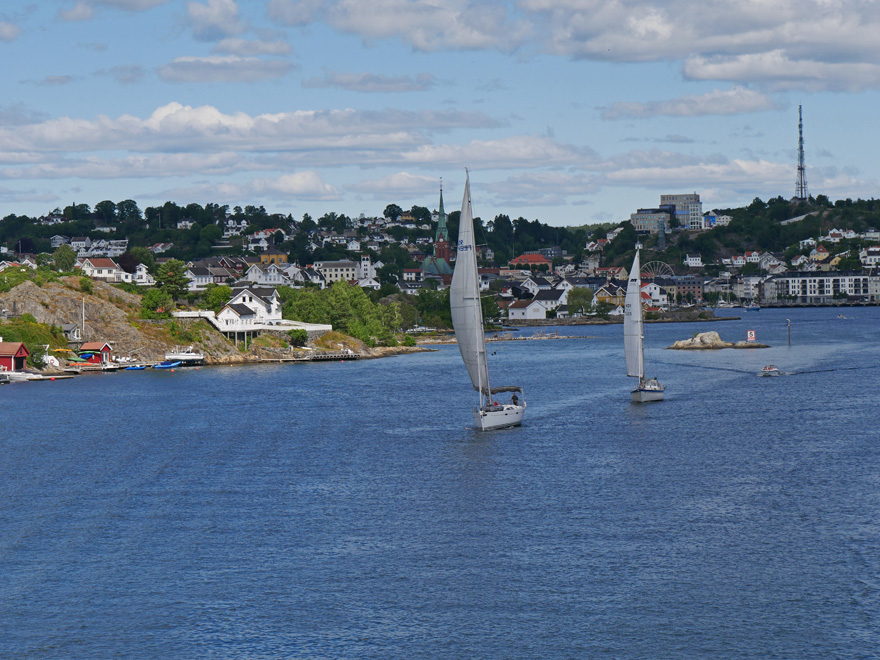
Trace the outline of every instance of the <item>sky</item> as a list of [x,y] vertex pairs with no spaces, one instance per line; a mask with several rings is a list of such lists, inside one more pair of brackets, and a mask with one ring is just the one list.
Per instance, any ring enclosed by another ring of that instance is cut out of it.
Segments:
[[142,209],[165,202],[264,206],[269,211],[318,218],[326,213],[381,215],[387,205],[437,207],[441,184],[447,212],[458,209],[468,168],[475,214],[487,221],[500,213],[563,227],[626,220],[637,208],[657,207],[661,194],[698,192],[706,210],[744,206],[756,198],[793,197],[797,178],[798,107],[802,105],[808,192],[834,199],[875,197],[880,173],[875,127],[880,85],[880,3],[870,0],[521,0],[515,3],[486,0],[85,0],[3,1],[0,9],[0,213],[39,216],[71,204],[134,199]]

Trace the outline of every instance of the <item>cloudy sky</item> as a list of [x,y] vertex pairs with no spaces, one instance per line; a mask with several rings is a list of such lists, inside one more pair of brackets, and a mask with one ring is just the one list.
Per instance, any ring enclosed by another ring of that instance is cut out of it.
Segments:
[[623,220],[638,207],[656,206],[661,193],[700,192],[705,208],[737,206],[795,192],[798,106],[803,105],[809,192],[834,198],[876,197],[880,168],[876,122],[880,81],[880,4],[871,0],[516,0],[69,0],[4,0],[0,7],[0,218],[10,213],[38,215],[69,204],[135,199],[142,208],[165,201],[264,205],[268,210],[317,217],[327,212],[379,215],[389,203],[435,207],[442,178],[448,210],[459,206],[465,167],[469,168],[475,213],[487,220],[500,212],[561,226]]

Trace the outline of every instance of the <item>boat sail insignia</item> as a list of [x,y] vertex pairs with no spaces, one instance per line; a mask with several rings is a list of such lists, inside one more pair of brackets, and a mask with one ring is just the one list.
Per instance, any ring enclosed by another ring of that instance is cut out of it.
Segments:
[[656,378],[649,379],[645,378],[644,356],[643,343],[644,339],[643,328],[643,309],[641,300],[640,247],[637,243],[636,253],[629,276],[625,299],[624,322],[624,347],[627,375],[639,379],[637,388],[631,392],[633,402],[647,402],[663,400],[664,388]]
[[[480,295],[469,181],[467,173],[461,212],[456,261],[450,288],[450,301],[452,321],[459,349],[474,388],[479,394],[479,404],[473,410],[474,421],[478,429],[487,430],[521,425],[526,404],[522,396],[522,387],[494,387],[490,386]],[[501,393],[513,393],[510,402],[499,404],[492,396]]]

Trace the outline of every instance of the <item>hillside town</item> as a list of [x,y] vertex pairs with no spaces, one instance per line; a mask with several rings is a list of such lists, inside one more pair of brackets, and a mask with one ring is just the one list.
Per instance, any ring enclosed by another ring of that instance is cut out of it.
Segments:
[[[15,223],[19,227],[0,248],[0,271],[52,264],[65,254],[73,256],[72,268],[83,276],[100,281],[149,288],[155,285],[155,270],[168,262],[182,262],[187,291],[195,295],[222,284],[236,289],[216,316],[203,310],[178,311],[207,318],[218,328],[251,328],[281,319],[278,304],[261,304],[272,294],[241,297],[241,290],[283,287],[327,287],[340,280],[365,290],[411,294],[448,287],[456,259],[454,231],[458,212],[447,215],[441,190],[437,211],[415,206],[410,213],[390,204],[382,217],[324,217],[317,223],[306,215],[302,221],[248,207],[249,214],[220,207],[203,209],[215,223],[183,215],[167,228],[169,209],[148,209],[142,220],[135,204],[103,202],[93,212],[79,204],[27,222],[11,215],[0,222],[0,229]],[[500,217],[485,224],[486,237],[497,238],[505,221],[511,229],[510,244],[493,251],[491,239],[479,245],[481,290],[495,299],[499,315],[510,322],[554,320],[597,314],[620,316],[627,273],[625,256],[639,239],[653,257],[643,266],[643,300],[646,310],[661,313],[680,306],[868,304],[880,301],[880,231],[873,228],[830,227],[821,234],[805,236],[780,250],[699,251],[707,236],[737,226],[732,214],[703,210],[699,194],[661,194],[658,207],[640,208],[618,226],[567,232],[567,248],[555,243],[514,253],[521,225],[537,224]],[[135,221],[147,226],[154,215],[162,228],[153,235],[179,239],[195,235],[197,252],[210,239],[206,256],[190,256],[171,239],[138,246],[125,234]],[[809,212],[777,220],[778,228],[798,229],[827,215],[836,208],[820,195]],[[572,290],[588,292],[573,310],[568,301]],[[71,227],[91,229],[80,236],[52,232]],[[47,246],[52,252],[29,252],[15,248]],[[795,210],[807,206],[790,201],[783,208]]]

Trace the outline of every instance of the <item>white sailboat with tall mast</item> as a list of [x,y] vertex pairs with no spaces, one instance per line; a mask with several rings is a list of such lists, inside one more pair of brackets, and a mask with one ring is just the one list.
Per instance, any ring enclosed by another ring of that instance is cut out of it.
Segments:
[[665,387],[655,378],[645,378],[644,352],[643,346],[644,338],[643,327],[644,323],[641,296],[640,255],[639,250],[641,246],[637,245],[636,252],[628,280],[625,299],[624,322],[624,348],[627,371],[627,376],[639,378],[637,388],[631,392],[633,402],[650,402],[663,400]]
[[[481,431],[520,425],[526,404],[522,396],[522,388],[513,386],[491,388],[489,378],[480,293],[468,173],[466,180],[460,219],[456,261],[450,289],[451,316],[459,349],[475,390],[479,393],[479,403],[473,410],[475,424]],[[511,401],[499,404],[493,396],[502,393],[512,393]]]

